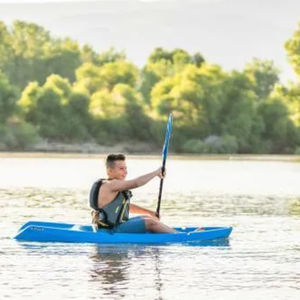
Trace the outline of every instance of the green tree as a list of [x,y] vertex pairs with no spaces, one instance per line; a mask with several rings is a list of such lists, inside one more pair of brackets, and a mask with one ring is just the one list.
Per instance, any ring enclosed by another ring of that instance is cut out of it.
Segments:
[[123,112],[124,124],[127,129],[127,134],[131,139],[144,141],[148,138],[150,134],[150,130],[149,128],[150,124],[150,120],[146,115],[141,95],[132,87],[128,85],[123,84],[119,84],[115,86],[114,92],[115,96],[120,99],[123,99],[124,103],[124,114]]
[[39,133],[42,137],[54,140],[67,141],[71,141],[87,139],[88,113],[88,107],[89,99],[87,95],[73,92],[69,81],[57,75],[50,75],[43,86],[39,86],[37,82],[30,83],[24,90],[18,104],[22,110],[25,120],[35,125],[38,129]]
[[252,82],[254,86],[254,90],[261,102],[268,97],[274,88],[275,84],[279,82],[279,70],[275,67],[273,62],[269,60],[260,60],[255,57],[252,62],[246,65],[244,72],[249,78]]
[[120,60],[118,61],[107,63],[101,66],[96,65],[91,63],[86,63],[79,67],[76,71],[76,75],[77,81],[73,84],[78,90],[84,91],[92,95],[96,92],[100,91],[103,89],[113,90],[114,86],[121,83],[129,85],[135,87],[137,83],[138,77],[138,69],[132,64],[128,62]]
[[97,65],[90,63],[83,63],[76,71],[76,80],[74,84],[75,89],[88,93],[90,95],[94,94],[96,91],[101,90],[104,86],[104,84],[100,75],[100,69]]
[[120,84],[121,83],[126,84],[134,88],[137,84],[138,76],[138,69],[131,63],[124,61],[116,61],[114,62],[106,63],[105,65],[101,66],[100,71],[100,77],[102,82],[104,82],[104,86],[109,89],[112,90],[116,84]]
[[289,109],[289,117],[293,122],[296,126],[300,127],[300,84],[298,83],[290,83],[288,87],[286,87],[282,85],[276,85],[276,86],[272,95],[274,98],[281,99],[284,103]]
[[144,98],[146,103],[149,105],[151,101],[151,94],[152,90],[156,83],[157,83],[161,80],[174,75],[174,73],[172,65],[170,61],[162,59],[162,60],[154,62],[150,62],[142,69],[141,74],[141,84],[139,89],[142,94]]
[[258,109],[259,114],[261,115],[264,121],[265,127],[262,136],[263,139],[268,143],[269,147],[268,152],[275,153],[293,153],[295,147],[297,143],[298,138],[298,134],[296,129],[292,122],[289,118],[289,113],[287,108],[285,104],[279,99],[273,98],[261,104]]
[[198,133],[202,131],[202,135],[209,134],[217,124],[217,116],[220,109],[220,91],[219,87],[226,76],[218,66],[208,65],[198,68],[192,65],[187,65],[185,69],[172,77],[168,77],[156,84],[151,93],[152,101],[152,105],[157,119],[164,119],[172,111],[176,119],[176,123],[180,126],[186,126],[191,129],[196,128]]
[[[94,119],[94,136],[103,143],[103,140],[110,141],[125,141],[129,139],[142,141],[147,139],[150,133],[150,128],[149,130],[150,123],[149,119],[146,115],[141,97],[141,95],[131,86],[124,84],[118,84],[114,86],[113,90],[103,89],[93,94],[90,103],[89,110]],[[105,130],[106,134],[103,133]]]
[[11,38],[8,30],[4,23],[0,21],[0,69],[4,70],[4,67],[6,67],[9,65],[12,58]]
[[97,63],[100,65],[106,65],[104,64],[120,61],[126,61],[126,55],[124,51],[117,51],[112,47],[106,51],[100,52],[97,59]]
[[77,43],[69,39],[55,39],[50,36],[49,32],[42,27],[32,23],[19,21],[15,21],[11,29],[6,28],[2,22],[0,25],[0,67],[12,83],[22,89],[31,81],[37,81],[42,85],[47,77],[53,73],[66,77],[73,82],[75,78],[75,70],[81,63],[81,51]]
[[300,22],[298,23],[298,27],[291,38],[285,42],[285,48],[287,52],[289,60],[294,69],[295,73],[299,76],[300,76]]
[[107,89],[102,89],[93,94],[89,105],[89,109],[90,113],[94,118],[99,119],[111,119],[120,118],[122,114],[124,114],[125,109],[125,105],[124,98],[120,97],[118,93],[115,93],[115,89],[111,91]]
[[83,45],[80,52],[81,63],[85,63],[100,64],[98,56],[98,54],[94,51],[92,47],[88,45]]
[[169,61],[172,65],[181,64],[194,64],[199,67],[202,63],[206,62],[205,61],[202,55],[198,52],[193,55],[193,56],[188,53],[188,52],[184,50],[179,48],[169,51],[166,50],[160,47],[154,49],[154,50],[150,55],[148,59],[148,63],[155,63],[161,61]]
[[4,74],[0,71],[0,125],[5,124],[8,119],[15,113],[16,109],[16,105],[18,94],[16,88],[12,86]]
[[8,150],[14,150],[23,151],[28,149],[38,141],[39,139],[36,128],[30,124],[18,119],[12,119],[7,122],[6,126],[0,126],[0,147],[2,143],[3,149]]
[[[82,64],[81,57],[81,51],[77,42],[75,42],[68,38],[61,40],[55,40],[51,42],[51,48],[48,54],[45,50],[45,55],[43,59],[44,69],[44,73],[42,78],[45,80],[49,75],[53,74],[57,74],[67,79],[72,82],[75,80],[75,70]],[[41,84],[44,81],[40,81]]]
[[171,51],[164,50],[163,48],[156,48],[150,55],[148,59],[147,63],[142,70],[141,75],[141,84],[139,89],[148,105],[150,102],[150,98],[152,89],[156,83],[165,78],[169,76],[173,76],[177,73],[182,71],[186,66],[186,65],[191,64],[200,67],[204,63],[204,59],[202,55],[198,52],[192,56],[189,53],[182,49],[175,49]]
[[264,125],[262,118],[257,115],[257,97],[253,88],[252,82],[249,79],[245,74],[234,71],[223,81],[222,92],[222,108],[219,113],[218,121],[220,129],[216,131],[223,135],[230,135],[236,137],[239,148],[239,152],[248,153],[259,151],[260,147],[260,138]]

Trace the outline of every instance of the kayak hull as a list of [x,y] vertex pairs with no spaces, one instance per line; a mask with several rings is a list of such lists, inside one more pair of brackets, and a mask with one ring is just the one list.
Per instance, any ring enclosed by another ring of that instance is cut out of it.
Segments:
[[203,230],[195,231],[197,227],[175,228],[179,233],[115,233],[111,231],[105,230],[94,231],[92,225],[81,225],[65,223],[43,222],[32,221],[23,225],[20,229],[18,233],[14,238],[19,241],[46,242],[80,243],[111,244],[160,244],[183,243],[189,243],[214,240],[219,239],[227,239],[232,231],[232,227],[204,227]]

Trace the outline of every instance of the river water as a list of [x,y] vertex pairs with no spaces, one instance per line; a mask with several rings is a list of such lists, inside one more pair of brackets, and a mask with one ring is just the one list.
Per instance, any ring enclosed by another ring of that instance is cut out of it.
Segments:
[[[171,246],[100,246],[87,244],[39,243],[18,242],[12,239],[21,225],[30,220],[44,220],[70,222],[83,224],[91,222],[87,200],[90,185],[96,178],[105,176],[103,158],[99,156],[65,156],[19,155],[1,154],[0,162],[0,299],[120,299],[279,299],[300,299],[300,162],[291,158],[278,157],[267,160],[257,157],[249,159],[237,157],[204,159],[181,157],[169,157],[161,207],[162,221],[173,226],[234,226],[229,242],[220,245],[194,246],[175,245]],[[134,191],[133,203],[155,209],[157,200],[159,180],[155,179],[148,184]],[[153,170],[160,166],[160,157],[133,157],[128,157],[129,179]]]

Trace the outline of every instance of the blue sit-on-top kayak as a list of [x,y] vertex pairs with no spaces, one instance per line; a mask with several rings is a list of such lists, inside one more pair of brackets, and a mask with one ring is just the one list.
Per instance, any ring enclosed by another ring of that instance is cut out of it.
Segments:
[[49,242],[91,243],[102,244],[122,244],[126,243],[137,244],[157,244],[180,243],[189,243],[214,240],[219,239],[227,239],[232,231],[232,227],[205,227],[198,231],[196,227],[179,228],[175,228],[179,233],[114,233],[113,231],[103,230],[95,231],[91,225],[80,225],[64,223],[30,221],[23,225],[15,237],[15,239],[22,241]]

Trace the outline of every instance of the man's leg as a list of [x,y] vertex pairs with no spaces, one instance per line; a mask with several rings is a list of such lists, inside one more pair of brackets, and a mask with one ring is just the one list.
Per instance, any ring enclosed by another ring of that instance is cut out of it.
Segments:
[[152,219],[153,218],[144,217],[146,227],[147,231],[149,231],[157,233],[173,233],[177,232],[177,231],[170,227],[164,224],[159,221]]

